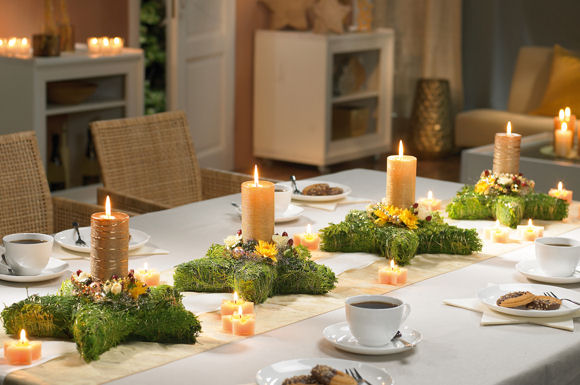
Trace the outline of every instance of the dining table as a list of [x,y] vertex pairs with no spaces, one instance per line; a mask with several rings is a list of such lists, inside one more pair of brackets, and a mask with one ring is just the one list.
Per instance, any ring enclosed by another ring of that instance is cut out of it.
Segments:
[[[411,313],[404,324],[422,333],[423,340],[410,350],[395,354],[374,356],[349,353],[337,349],[324,339],[322,332],[326,326],[345,321],[345,310],[341,308],[311,317],[249,338],[245,338],[157,367],[112,380],[111,384],[125,385],[165,383],[170,384],[254,384],[257,371],[276,362],[299,358],[337,358],[367,363],[386,370],[397,384],[427,385],[440,384],[500,384],[505,385],[562,384],[580,384],[580,333],[530,324],[482,326],[480,313],[446,305],[443,300],[453,298],[476,298],[479,290],[491,284],[510,283],[530,283],[528,279],[516,271],[515,266],[521,260],[534,258],[534,243],[527,243],[509,252],[393,290],[388,295],[398,298],[411,306]],[[203,257],[211,243],[219,243],[242,227],[240,217],[232,207],[231,202],[241,203],[240,193],[132,217],[130,227],[143,231],[151,236],[149,243],[155,247],[169,251],[166,255],[139,256],[129,260],[129,268],[138,270],[145,262],[159,270],[168,270],[183,262]],[[350,186],[352,196],[378,201],[385,197],[385,171],[353,169],[319,177],[314,179]],[[276,224],[275,232],[292,234],[304,231],[309,223],[315,231],[341,221],[351,209],[365,209],[367,202],[344,205],[338,205],[333,212],[305,206],[302,215],[294,221]],[[60,278],[45,282],[24,284],[0,281],[0,302],[6,305],[25,298],[27,294],[46,294],[55,292],[67,275],[63,274]],[[463,185],[456,183],[419,177],[416,181],[416,198],[424,197],[430,189],[438,199],[450,200]],[[69,259],[70,271],[89,270],[89,258]],[[580,240],[580,228],[567,232],[564,236]],[[580,292],[580,284],[568,284],[565,288]],[[580,326],[577,317],[573,326]]]

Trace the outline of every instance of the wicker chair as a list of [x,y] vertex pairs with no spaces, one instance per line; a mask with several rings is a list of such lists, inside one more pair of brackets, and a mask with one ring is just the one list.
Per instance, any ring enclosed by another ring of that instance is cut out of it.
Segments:
[[194,148],[185,114],[180,110],[141,117],[95,122],[91,123],[91,129],[102,173],[104,187],[98,189],[98,202],[102,202],[105,196],[109,195],[117,207],[136,213],[143,213],[161,210],[193,202],[240,192],[240,184],[252,178],[248,175],[212,169],[200,169]]
[[36,137],[33,131],[19,133],[0,136],[0,238],[8,234],[20,232],[34,232],[51,234],[71,227],[73,221],[77,222],[82,226],[89,225],[91,213],[102,211],[102,207],[81,203],[65,198],[51,197],[43,165],[41,161]]

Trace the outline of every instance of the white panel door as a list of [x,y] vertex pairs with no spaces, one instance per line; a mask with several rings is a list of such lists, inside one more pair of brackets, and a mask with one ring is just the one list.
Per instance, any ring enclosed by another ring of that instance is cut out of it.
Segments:
[[168,60],[167,68],[168,90],[168,106],[170,110],[181,109],[186,111],[197,155],[202,166],[226,169],[233,169],[233,128],[234,98],[235,0],[168,0],[167,6],[169,20],[168,27]]

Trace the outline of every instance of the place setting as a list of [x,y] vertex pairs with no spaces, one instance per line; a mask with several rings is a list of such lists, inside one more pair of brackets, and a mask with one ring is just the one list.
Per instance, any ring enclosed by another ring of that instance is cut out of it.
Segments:
[[571,284],[580,282],[580,271],[578,265],[580,258],[580,242],[571,238],[559,237],[543,237],[535,240],[535,259],[531,259],[520,261],[516,266],[516,270],[531,280],[547,283],[558,284]]

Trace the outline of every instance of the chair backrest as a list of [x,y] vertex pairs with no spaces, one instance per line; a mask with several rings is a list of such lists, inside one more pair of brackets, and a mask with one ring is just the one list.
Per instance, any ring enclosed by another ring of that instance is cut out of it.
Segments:
[[173,206],[194,202],[202,199],[201,174],[185,114],[181,110],[134,118],[93,122],[91,128],[97,154],[100,163],[104,187],[138,197]]
[[0,237],[11,233],[24,232],[36,232],[49,234],[53,232],[53,210],[49,187],[43,165],[39,153],[37,140],[34,132],[23,132],[0,136]]
[[549,80],[550,69],[553,53],[553,47],[548,47],[528,46],[520,48],[511,84],[510,93],[507,110],[512,112],[525,114],[537,108],[541,102]]

